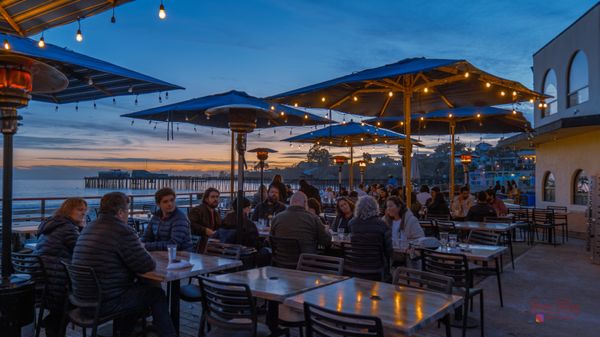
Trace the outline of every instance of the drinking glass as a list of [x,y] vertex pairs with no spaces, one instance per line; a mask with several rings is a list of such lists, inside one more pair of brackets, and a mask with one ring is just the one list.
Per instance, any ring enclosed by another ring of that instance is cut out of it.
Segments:
[[440,232],[440,243],[443,248],[446,248],[448,243],[449,233],[447,232]]
[[167,245],[168,259],[169,263],[170,263],[176,260],[177,256],[177,245],[175,244],[169,244]]
[[341,240],[343,240],[345,235],[345,228],[338,228],[337,231],[338,235],[338,239]]
[[458,234],[449,234],[448,239],[449,247],[452,248],[456,248],[458,240],[457,235]]

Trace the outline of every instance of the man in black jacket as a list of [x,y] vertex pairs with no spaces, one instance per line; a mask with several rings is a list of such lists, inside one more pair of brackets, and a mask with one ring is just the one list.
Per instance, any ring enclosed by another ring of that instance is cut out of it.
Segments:
[[483,221],[487,217],[496,217],[497,215],[495,210],[489,205],[488,200],[488,194],[484,191],[480,191],[477,195],[477,203],[469,209],[467,216],[467,221]]
[[275,186],[269,186],[268,194],[268,198],[263,202],[257,205],[252,216],[252,221],[257,221],[260,219],[264,219],[269,220],[276,214],[286,209],[285,204],[280,201],[279,189]]
[[[163,291],[160,287],[135,282],[136,275],[149,272],[155,269],[155,262],[151,256],[146,250],[132,227],[127,224],[128,214],[128,199],[126,195],[120,192],[111,192],[102,197],[97,220],[86,226],[79,236],[74,250],[72,264],[93,267],[100,282],[102,291],[101,316],[105,315],[151,307],[153,315],[154,323],[158,329],[161,337],[171,337],[176,336],[175,330],[168,311],[167,299]],[[123,321],[119,326],[122,336],[128,336],[133,327],[131,323]],[[74,278],[74,286],[77,286],[77,278]]]

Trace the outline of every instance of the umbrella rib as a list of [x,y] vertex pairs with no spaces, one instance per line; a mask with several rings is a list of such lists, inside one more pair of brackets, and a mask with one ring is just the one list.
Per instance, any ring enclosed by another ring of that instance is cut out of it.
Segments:
[[382,117],[386,110],[390,102],[393,97],[388,95],[386,98],[382,107],[380,110],[379,115],[379,117]]
[[[61,71],[75,78],[84,83],[88,83],[88,79],[83,76],[80,75],[74,71],[69,67],[65,65],[61,65],[63,66],[57,66],[60,70]],[[88,85],[102,92],[108,96],[113,96],[113,94],[107,90],[98,85],[94,83]]]
[[20,27],[16,22],[10,15],[3,6],[0,5],[0,13],[4,19],[8,22],[11,27],[22,36],[24,37],[25,35],[24,33]]
[[356,90],[349,94],[343,97],[337,101],[335,102],[330,106],[329,105],[329,109],[333,109],[338,106],[340,105],[351,97],[359,93],[366,88],[372,84],[373,83],[367,83],[363,88]]

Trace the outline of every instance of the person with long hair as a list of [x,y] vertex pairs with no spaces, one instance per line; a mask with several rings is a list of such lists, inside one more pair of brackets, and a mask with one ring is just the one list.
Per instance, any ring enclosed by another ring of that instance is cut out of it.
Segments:
[[386,210],[383,219],[391,230],[392,241],[395,242],[401,240],[413,240],[424,237],[424,232],[421,227],[418,220],[410,209],[408,209],[405,202],[400,198],[396,196],[390,196],[386,202]]
[[331,227],[334,232],[338,232],[338,229],[344,229],[347,233],[349,230],[349,222],[354,216],[355,205],[350,198],[346,197],[339,197],[336,202],[336,217]]
[[322,210],[322,209],[321,205],[317,199],[313,198],[309,198],[307,201],[307,210],[311,213],[319,217],[323,225],[324,225],[328,222],[321,216]]
[[47,302],[50,313],[44,320],[44,324],[47,336],[53,336],[58,335],[66,293],[67,275],[61,261],[71,262],[73,251],[81,230],[85,226],[88,203],[82,198],[67,198],[52,216],[43,221],[38,228],[38,241],[35,250],[35,254],[41,256],[47,275]]
[[189,218],[191,225],[192,234],[206,238],[211,237],[221,225],[222,221],[218,208],[220,193],[216,188],[210,187],[202,194],[202,200],[201,204],[190,209],[189,214]]
[[391,230],[389,229],[387,225],[380,217],[380,210],[377,202],[373,197],[367,196],[360,197],[355,208],[354,217],[349,223],[350,231],[352,235],[352,241],[359,241],[363,240],[382,245],[383,250],[387,259],[391,256],[392,250]]
[[441,192],[440,188],[436,186],[431,189],[431,193],[432,197],[426,205],[427,209],[427,214],[432,215],[448,215],[450,214],[448,205],[443,193]]

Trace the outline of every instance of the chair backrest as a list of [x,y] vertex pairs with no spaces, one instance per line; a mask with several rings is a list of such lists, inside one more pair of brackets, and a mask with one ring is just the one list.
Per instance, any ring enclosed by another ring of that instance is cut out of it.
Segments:
[[377,317],[343,313],[333,310],[326,309],[304,301],[304,311],[306,326],[306,337],[335,337],[339,336],[350,337],[384,337],[383,326],[381,320]]
[[493,245],[498,245],[500,240],[501,234],[499,233],[487,231],[475,231],[471,230],[467,239],[467,242],[472,244]]
[[421,251],[422,263],[421,263],[423,271],[429,272],[450,277],[454,280],[454,285],[458,287],[463,287],[468,288],[470,285],[470,278],[468,261],[465,255],[448,253],[439,253],[433,250],[423,249]]
[[512,221],[508,218],[498,217],[484,217],[483,221],[486,223],[509,223]]
[[422,289],[450,294],[452,295],[453,279],[450,277],[429,272],[421,271],[413,269],[401,267],[399,267],[394,271],[393,280],[393,284],[414,288]]
[[439,220],[435,220],[435,222],[437,229],[438,233],[440,232],[457,233],[456,227],[454,222],[453,221]]
[[432,219],[427,219],[425,220],[419,220],[419,223],[422,228],[424,232],[425,236],[429,236],[438,237],[439,233],[436,224],[435,226],[435,221]]
[[534,210],[533,208],[532,218],[531,220],[534,225],[545,225],[552,224],[554,220],[554,211],[550,209],[543,209],[535,208]]
[[247,330],[251,330],[256,331],[257,315],[255,303],[250,290],[247,284],[242,284],[223,282],[210,279],[204,277],[200,277],[200,285],[202,297],[202,302],[203,312],[209,323],[230,329]]
[[435,220],[450,220],[450,215],[446,214],[445,215],[432,213],[427,213],[426,218],[426,219]]
[[371,279],[381,280],[386,266],[383,250],[383,243],[374,240],[366,241],[356,241],[354,236],[351,242],[342,242],[342,247],[344,262],[344,274],[351,276],[358,276]]
[[95,308],[98,313],[99,311],[102,300],[101,286],[94,270],[92,267],[69,264],[63,261],[61,261],[65,268],[66,269],[69,281],[69,300],[72,305],[81,308]]
[[311,272],[316,272],[326,274],[343,275],[344,260],[343,258],[321,255],[304,253],[300,255],[296,269],[299,270]]
[[232,259],[239,260],[240,258],[242,247],[241,245],[233,244],[228,244],[217,242],[211,242],[209,241],[206,246],[204,253],[206,255],[216,256],[226,258]]
[[41,285],[45,284],[46,280],[46,271],[42,260],[39,255],[31,254],[20,253],[12,252],[12,262],[13,268],[15,273],[22,274],[26,274],[31,276],[32,280]]
[[546,209],[550,210],[554,210],[554,211],[566,213],[567,211],[567,207],[565,206],[547,206]]
[[291,269],[296,269],[297,265],[301,252],[299,241],[296,239],[271,236],[269,240],[271,244],[272,250],[272,264],[273,266]]

